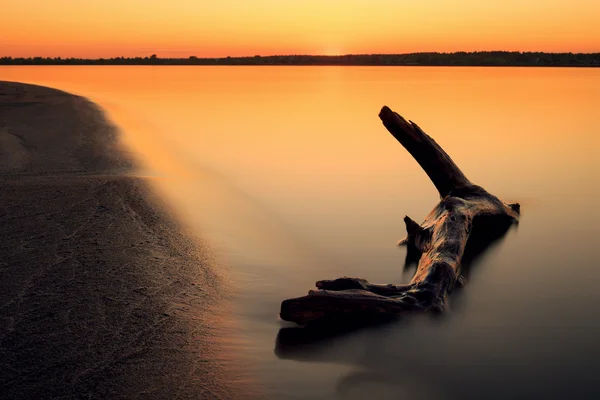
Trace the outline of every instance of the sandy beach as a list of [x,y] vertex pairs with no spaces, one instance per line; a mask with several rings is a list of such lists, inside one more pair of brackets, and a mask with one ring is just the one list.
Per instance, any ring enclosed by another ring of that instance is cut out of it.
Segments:
[[234,358],[227,354],[227,288],[207,247],[178,223],[145,180],[134,176],[135,162],[119,145],[117,128],[107,122],[101,110],[84,98],[38,86],[0,82],[0,285],[0,399],[47,398],[249,398],[248,383]]

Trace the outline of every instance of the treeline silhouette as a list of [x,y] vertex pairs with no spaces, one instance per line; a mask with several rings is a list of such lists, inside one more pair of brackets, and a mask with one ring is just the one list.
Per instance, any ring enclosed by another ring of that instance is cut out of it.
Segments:
[[292,55],[210,58],[202,58],[193,56],[186,58],[161,58],[157,56],[127,58],[123,57],[91,59],[75,58],[48,58],[42,57],[22,58],[0,57],[0,65],[318,65],[393,66],[539,66],[572,67],[600,67],[600,53],[560,53],[526,52],[488,51],[484,52],[424,53],[390,54],[341,55],[337,56],[307,55]]

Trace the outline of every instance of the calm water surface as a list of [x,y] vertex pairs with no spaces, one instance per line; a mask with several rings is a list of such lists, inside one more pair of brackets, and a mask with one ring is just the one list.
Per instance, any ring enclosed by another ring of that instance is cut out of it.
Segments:
[[[452,398],[599,398],[597,375],[600,365],[599,268],[600,202],[600,69],[343,67],[0,67],[0,79],[42,84],[84,95],[99,103],[124,132],[123,141],[140,158],[144,171],[189,225],[211,241],[229,271],[235,289],[239,331],[231,349],[247,361],[266,398],[396,398],[427,399]],[[522,222],[471,263],[468,286],[451,297],[451,312],[439,318],[407,318],[397,323],[329,338],[310,338],[277,319],[280,301],[302,295],[318,280],[350,275],[384,283],[409,281],[412,269],[404,269],[405,250],[394,245],[405,234],[402,219],[406,214],[419,221],[438,201],[434,187],[411,156],[386,132],[376,115],[384,103],[418,124],[444,147],[469,178],[505,200],[522,203]]]

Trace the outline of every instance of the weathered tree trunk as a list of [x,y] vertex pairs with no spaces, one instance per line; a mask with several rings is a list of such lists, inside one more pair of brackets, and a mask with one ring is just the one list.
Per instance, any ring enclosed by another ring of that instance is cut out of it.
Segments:
[[282,302],[280,315],[282,319],[302,324],[338,317],[373,317],[394,315],[409,311],[444,310],[447,294],[460,279],[460,266],[466,243],[474,224],[492,229],[518,221],[520,204],[506,204],[479,186],[472,184],[442,148],[416,125],[384,106],[379,115],[386,128],[420,164],[440,193],[441,200],[420,225],[406,216],[407,237],[399,243],[404,244],[421,253],[417,270],[410,284],[404,285],[375,285],[363,279],[346,277],[333,280],[318,281],[315,286],[320,290],[311,290],[307,296],[286,300]]

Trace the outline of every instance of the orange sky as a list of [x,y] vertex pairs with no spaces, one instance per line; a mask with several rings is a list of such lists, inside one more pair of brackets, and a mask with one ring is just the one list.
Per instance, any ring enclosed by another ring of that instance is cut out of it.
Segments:
[[422,51],[494,50],[600,52],[600,0],[292,0],[1,0],[0,5],[0,56],[39,56],[86,57],[143,56],[155,53],[162,57],[263,55],[280,54],[400,53]]

